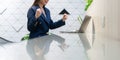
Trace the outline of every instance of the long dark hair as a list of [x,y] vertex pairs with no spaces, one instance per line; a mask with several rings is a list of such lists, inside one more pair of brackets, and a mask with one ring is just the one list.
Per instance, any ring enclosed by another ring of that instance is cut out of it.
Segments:
[[38,5],[38,3],[42,0],[34,0],[34,2],[32,6],[37,5]]

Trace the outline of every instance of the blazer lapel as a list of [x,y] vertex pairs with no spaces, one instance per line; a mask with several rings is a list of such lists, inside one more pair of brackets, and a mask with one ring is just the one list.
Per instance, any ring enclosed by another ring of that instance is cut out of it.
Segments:
[[46,15],[46,18],[42,12],[42,16],[47,23],[49,24],[50,21],[48,16],[49,16],[48,12],[44,6],[44,11]]
[[49,20],[48,22],[47,15],[46,18],[42,12],[41,16],[46,23],[49,24]]
[[[46,18],[42,12],[41,16],[46,23],[49,24],[49,21],[47,17],[48,17],[48,15],[46,9],[44,7],[44,9],[46,16]],[[37,8],[40,8],[38,5]]]

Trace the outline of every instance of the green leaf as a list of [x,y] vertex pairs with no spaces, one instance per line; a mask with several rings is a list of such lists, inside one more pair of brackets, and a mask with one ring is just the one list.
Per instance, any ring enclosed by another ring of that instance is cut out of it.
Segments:
[[29,40],[29,34],[27,34],[23,37],[22,37],[21,41],[28,40]]
[[87,11],[89,7],[93,1],[94,0],[86,0],[85,12],[86,11]]

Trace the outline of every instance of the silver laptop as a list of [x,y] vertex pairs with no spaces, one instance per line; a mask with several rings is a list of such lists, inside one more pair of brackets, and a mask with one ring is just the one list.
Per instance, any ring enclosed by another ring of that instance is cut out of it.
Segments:
[[86,15],[84,19],[83,18],[82,23],[78,30],[65,31],[59,31],[62,33],[84,33],[88,25],[91,18],[91,16],[87,15]]

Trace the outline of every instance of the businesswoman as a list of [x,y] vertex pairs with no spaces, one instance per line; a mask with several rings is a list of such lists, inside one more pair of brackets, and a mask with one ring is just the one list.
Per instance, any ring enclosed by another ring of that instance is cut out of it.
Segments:
[[34,1],[33,5],[29,8],[27,15],[28,20],[27,24],[27,28],[30,32],[30,36],[29,37],[30,39],[33,38],[47,35],[47,33],[49,30],[50,29],[54,29],[62,26],[65,25],[65,21],[67,18],[68,17],[67,14],[64,14],[62,18],[63,19],[58,20],[57,22],[53,22],[51,18],[49,9],[44,6],[48,3],[48,0],[34,0]]

